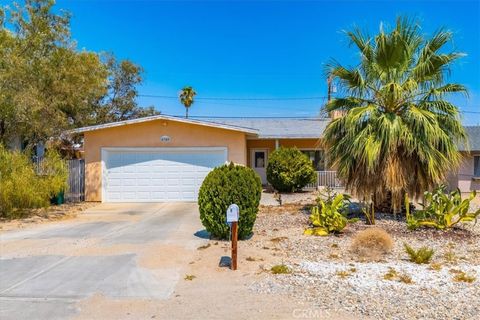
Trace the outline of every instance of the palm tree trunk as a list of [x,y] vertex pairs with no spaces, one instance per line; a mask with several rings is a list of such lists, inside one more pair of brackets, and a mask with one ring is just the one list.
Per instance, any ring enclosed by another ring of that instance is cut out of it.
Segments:
[[186,118],[188,118],[188,113],[189,109],[190,108],[186,107]]

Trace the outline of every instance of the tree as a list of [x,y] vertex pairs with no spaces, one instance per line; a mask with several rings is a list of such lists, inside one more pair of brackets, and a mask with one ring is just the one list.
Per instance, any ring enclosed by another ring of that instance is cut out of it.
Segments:
[[95,111],[96,119],[95,123],[103,123],[120,121],[159,114],[153,107],[143,108],[138,106],[136,99],[138,96],[137,86],[143,81],[142,76],[143,71],[142,67],[128,60],[117,61],[112,55],[107,58],[106,64],[108,71],[108,85],[107,94],[101,100],[98,107]]
[[430,39],[423,36],[417,23],[400,17],[391,31],[387,31],[381,26],[378,34],[372,38],[357,29],[346,34],[360,52],[360,63],[355,67],[349,68],[336,63],[329,64],[328,73],[343,90],[343,97],[332,99],[326,106],[327,112],[341,111],[343,116],[332,120],[327,127],[324,135],[330,158],[341,177],[345,179],[347,189],[362,197],[380,202],[391,192],[393,212],[399,212],[404,192],[419,198],[425,191],[444,181],[448,172],[458,167],[460,158],[456,142],[467,142],[467,136],[462,126],[458,108],[447,100],[449,94],[458,93],[467,94],[466,88],[460,84],[445,82],[452,63],[464,55],[455,51],[445,52],[445,46],[452,38],[452,32],[440,28]]
[[181,103],[185,106],[186,110],[186,118],[188,118],[188,113],[189,109],[194,102],[194,96],[197,94],[191,86],[185,86],[181,91],[179,97]]
[[54,2],[46,0],[26,0],[23,6],[16,4],[11,8],[2,9],[3,23],[0,30],[0,52],[0,142],[6,143],[13,138],[20,138],[33,144],[59,134],[65,129],[87,123],[93,104],[104,94],[106,82],[106,70],[97,54],[83,51],[79,52],[75,51],[75,43],[71,40],[69,27],[70,15],[64,12],[57,14],[52,12]]
[[70,15],[63,11],[53,12],[54,0],[25,0],[23,6],[15,4],[11,7],[0,7],[0,143],[6,144],[13,139],[19,138],[31,145],[58,136],[67,129],[111,121],[124,120],[159,113],[153,108],[139,108],[136,102],[138,94],[136,87],[142,82],[141,67],[127,60],[118,62],[111,56],[105,57],[97,53],[77,49],[70,33]]

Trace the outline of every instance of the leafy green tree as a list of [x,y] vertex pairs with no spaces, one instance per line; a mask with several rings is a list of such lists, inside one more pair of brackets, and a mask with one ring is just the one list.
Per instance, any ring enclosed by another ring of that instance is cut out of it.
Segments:
[[91,112],[91,107],[105,91],[105,83],[106,71],[97,54],[89,52],[77,52],[70,36],[69,26],[70,16],[65,11],[58,14],[52,13],[53,1],[41,0],[26,0],[24,5],[14,4],[12,8],[2,9],[2,15],[6,17],[0,29],[0,50],[2,54],[0,58],[0,141],[5,142],[16,136],[33,143],[45,140],[60,133],[67,128],[84,124]]
[[337,168],[339,175],[345,179],[347,188],[358,196],[381,201],[391,192],[394,212],[399,211],[404,192],[417,197],[446,179],[446,174],[459,165],[460,155],[457,149],[457,141],[466,142],[466,134],[462,126],[458,108],[447,99],[449,94],[456,93],[467,94],[464,85],[446,82],[452,63],[464,55],[444,48],[452,38],[452,32],[440,28],[431,38],[424,38],[416,21],[399,18],[391,31],[381,26],[378,34],[372,38],[357,29],[346,33],[351,41],[359,50],[361,60],[357,66],[349,68],[336,63],[331,64],[327,74],[339,84],[344,96],[330,100],[326,107],[328,112],[340,112],[344,115],[332,120],[325,132],[325,140],[328,145],[329,158]]
[[102,123],[120,121],[154,115],[160,113],[152,107],[145,108],[139,107],[136,101],[138,94],[137,86],[143,81],[142,76],[143,71],[142,67],[128,60],[117,61],[113,56],[107,58],[106,64],[109,73],[108,78],[108,87],[107,94],[101,99],[99,107],[95,111],[97,123]]
[[138,95],[136,87],[142,82],[142,68],[127,60],[118,62],[112,57],[105,58],[98,53],[78,50],[70,34],[70,15],[63,11],[53,12],[54,0],[25,0],[23,5],[15,4],[11,7],[0,7],[0,142],[5,144],[13,138],[19,138],[32,144],[58,136],[66,129],[105,122],[122,120],[156,114],[154,108],[140,108],[135,101]]
[[185,106],[186,110],[186,118],[188,118],[188,115],[189,109],[194,102],[194,97],[196,94],[195,90],[190,86],[185,86],[181,91],[179,97],[181,103]]

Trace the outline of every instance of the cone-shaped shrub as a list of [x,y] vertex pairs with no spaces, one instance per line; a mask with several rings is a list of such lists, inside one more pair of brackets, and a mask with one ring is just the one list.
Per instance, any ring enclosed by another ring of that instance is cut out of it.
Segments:
[[296,148],[279,148],[272,153],[269,157],[267,168],[267,180],[275,189],[281,192],[294,192],[300,190],[308,184],[315,181],[315,171],[312,163],[308,157]]
[[211,171],[204,180],[199,192],[198,200],[201,222],[206,229],[213,237],[223,239],[228,239],[230,231],[229,227],[226,223],[226,212],[229,205],[236,203],[240,208],[238,230],[239,239],[243,239],[247,237],[251,234],[258,210],[261,194],[262,187],[260,178],[251,168],[235,165],[232,163],[218,167]]

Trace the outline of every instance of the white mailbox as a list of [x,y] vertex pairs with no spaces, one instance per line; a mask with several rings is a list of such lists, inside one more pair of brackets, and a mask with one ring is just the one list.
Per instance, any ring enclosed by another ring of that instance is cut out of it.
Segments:
[[239,216],[239,209],[238,205],[234,204],[231,204],[228,208],[226,213],[226,217],[227,223],[229,223],[238,222]]

